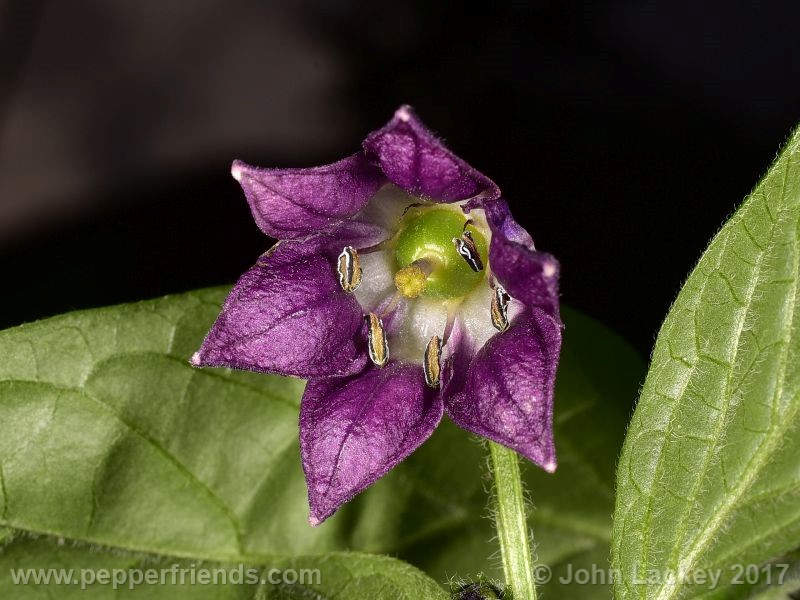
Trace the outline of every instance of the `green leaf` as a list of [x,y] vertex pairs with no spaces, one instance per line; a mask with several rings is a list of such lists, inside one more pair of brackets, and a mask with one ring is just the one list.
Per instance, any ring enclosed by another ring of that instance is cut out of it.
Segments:
[[770,561],[763,565],[733,565],[735,583],[718,589],[712,589],[698,596],[703,600],[796,600],[800,594],[800,563],[797,562],[798,556],[796,552],[789,555]]
[[[60,600],[139,596],[160,600],[171,600],[183,598],[225,600],[232,599],[284,600],[310,598],[317,600],[363,598],[389,598],[401,600],[446,600],[450,597],[437,583],[415,568],[393,558],[355,553],[332,553],[325,556],[303,557],[270,561],[269,565],[198,562],[177,558],[114,551],[46,538],[32,539],[20,536],[0,552],[0,597],[21,600],[42,598],[45,592]],[[49,577],[49,583],[33,584],[35,576]],[[23,584],[26,574],[30,583]],[[34,576],[33,569],[42,570]]]
[[[798,297],[798,222],[800,218],[800,133],[797,129],[765,177],[713,240],[680,292],[659,333],[645,385],[628,433],[618,470],[618,490],[614,521],[613,561],[621,576],[615,590],[617,597],[666,600],[699,596],[705,588],[684,577],[698,570],[722,569],[724,583],[732,578],[731,564],[758,564],[795,548],[800,540],[800,470],[797,463],[800,452],[800,343]],[[652,571],[663,575],[650,582],[641,581]]]
[[[502,571],[491,557],[497,550],[485,495],[485,449],[447,420],[420,450],[319,528],[308,526],[306,492],[299,459],[297,421],[302,382],[292,379],[213,369],[195,370],[187,362],[216,316],[226,290],[216,289],[67,315],[0,332],[0,490],[0,523],[22,531],[59,536],[73,542],[113,548],[115,552],[142,552],[209,561],[266,564],[296,556],[346,550],[393,554],[417,565],[442,583],[454,575],[468,576],[483,571],[498,578]],[[584,316],[565,310],[565,343],[557,385],[555,427],[560,470],[553,476],[526,464],[522,470],[536,507],[532,514],[539,559],[563,575],[568,564],[608,566],[614,464],[643,367],[640,358],[619,338]],[[590,597],[587,585],[571,593],[548,592],[550,598]]]
[[774,584],[768,585],[758,593],[750,597],[754,600],[796,600],[800,594],[800,565],[790,565],[780,565],[790,567],[787,571],[773,571],[780,574],[780,581]]

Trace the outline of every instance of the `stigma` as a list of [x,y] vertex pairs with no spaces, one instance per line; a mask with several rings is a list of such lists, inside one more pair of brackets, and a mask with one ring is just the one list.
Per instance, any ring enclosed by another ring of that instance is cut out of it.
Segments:
[[417,264],[413,263],[402,268],[395,273],[394,280],[395,286],[400,293],[406,298],[411,299],[417,298],[423,294],[427,285],[427,275],[423,269]]

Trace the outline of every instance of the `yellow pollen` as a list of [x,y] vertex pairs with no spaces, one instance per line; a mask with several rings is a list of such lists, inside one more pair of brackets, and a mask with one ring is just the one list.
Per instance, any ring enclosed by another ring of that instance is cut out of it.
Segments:
[[407,298],[418,298],[425,290],[426,286],[427,276],[423,270],[417,265],[411,264],[397,271],[394,277],[395,286],[401,294]]

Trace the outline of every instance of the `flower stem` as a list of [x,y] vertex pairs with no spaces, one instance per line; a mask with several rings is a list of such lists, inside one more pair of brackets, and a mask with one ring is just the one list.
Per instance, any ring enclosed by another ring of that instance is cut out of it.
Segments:
[[496,443],[489,441],[491,464],[495,490],[495,524],[500,545],[502,561],[506,582],[512,593],[514,600],[536,600],[537,596],[535,586],[533,564],[529,541],[529,532],[526,516],[522,485],[519,466],[519,458],[516,452]]

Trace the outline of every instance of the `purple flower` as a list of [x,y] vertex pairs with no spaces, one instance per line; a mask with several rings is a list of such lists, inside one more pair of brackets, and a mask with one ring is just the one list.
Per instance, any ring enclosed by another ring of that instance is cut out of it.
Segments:
[[535,250],[530,235],[514,221],[497,185],[449,151],[420,121],[410,107],[403,106],[386,126],[368,135],[359,153],[327,166],[303,169],[262,169],[234,161],[232,174],[241,184],[259,228],[279,241],[235,285],[210,333],[191,361],[194,366],[230,367],[309,378],[299,413],[301,452],[309,492],[310,522],[315,526],[413,452],[429,437],[445,413],[462,428],[512,448],[551,473],[556,466],[552,429],[553,387],[561,340],[557,285],[559,266],[552,256]]

